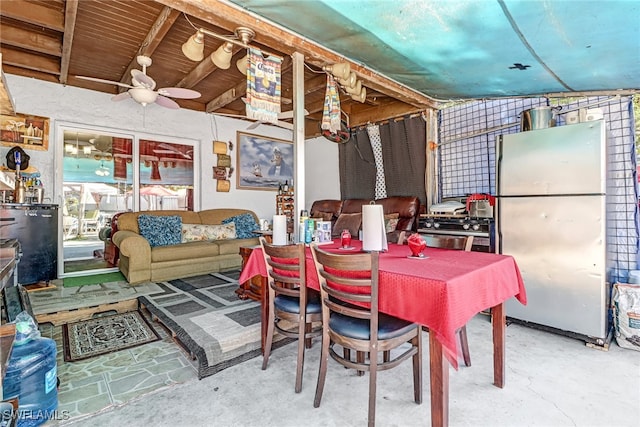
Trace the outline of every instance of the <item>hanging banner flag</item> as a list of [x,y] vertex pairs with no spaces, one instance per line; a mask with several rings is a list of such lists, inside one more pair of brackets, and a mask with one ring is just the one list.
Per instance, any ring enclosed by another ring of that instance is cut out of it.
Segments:
[[261,51],[252,47],[249,51],[249,62],[247,72],[247,93],[246,114],[247,118],[275,124],[278,120],[278,115],[281,111],[280,99],[281,95],[281,59],[270,57],[264,58]]

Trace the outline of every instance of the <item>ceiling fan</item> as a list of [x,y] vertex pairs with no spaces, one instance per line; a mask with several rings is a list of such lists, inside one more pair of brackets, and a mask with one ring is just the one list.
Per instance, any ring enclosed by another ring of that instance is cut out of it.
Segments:
[[128,89],[128,90],[112,97],[112,101],[120,101],[128,98],[132,98],[141,105],[145,106],[151,103],[155,103],[161,106],[172,109],[179,109],[180,107],[175,101],[169,98],[193,99],[202,96],[199,92],[190,89],[171,87],[161,88],[155,91],[156,83],[151,77],[146,74],[146,68],[152,64],[152,58],[140,54],[136,59],[138,64],[142,67],[142,71],[135,69],[131,69],[132,85],[98,78],[82,76],[76,76],[81,79],[120,86]]

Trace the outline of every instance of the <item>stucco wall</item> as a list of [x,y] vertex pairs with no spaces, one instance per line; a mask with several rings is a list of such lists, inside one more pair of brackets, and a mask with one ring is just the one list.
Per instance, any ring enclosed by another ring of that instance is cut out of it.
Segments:
[[[154,104],[144,107],[132,101],[112,102],[108,94],[7,74],[7,84],[14,99],[17,113],[36,115],[50,118],[49,150],[45,151],[28,150],[33,165],[41,172],[47,195],[55,203],[60,203],[61,194],[56,190],[62,188],[62,177],[56,154],[62,147],[61,137],[55,132],[59,124],[67,125],[101,127],[120,132],[134,132],[157,137],[184,138],[200,142],[200,180],[200,208],[233,207],[252,209],[259,217],[270,218],[275,212],[275,193],[270,191],[237,190],[233,176],[230,193],[215,192],[215,181],[212,175],[212,167],[216,161],[211,142],[215,139],[236,142],[236,131],[246,131],[247,122],[217,115],[214,121],[211,115],[186,109],[170,110]],[[305,141],[305,206],[309,208],[313,200],[321,198],[339,198],[338,153],[337,145],[321,137]],[[248,132],[287,140],[291,140],[291,132],[277,127],[263,125]],[[4,160],[9,147],[0,147],[0,162]],[[232,163],[236,161],[234,149],[232,153]]]

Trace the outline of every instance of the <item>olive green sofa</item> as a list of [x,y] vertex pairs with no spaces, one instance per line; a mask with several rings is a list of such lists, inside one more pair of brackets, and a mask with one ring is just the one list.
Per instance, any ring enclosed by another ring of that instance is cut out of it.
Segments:
[[242,259],[238,250],[243,246],[251,246],[259,244],[258,238],[239,238],[227,240],[215,240],[193,241],[163,246],[151,246],[148,240],[140,234],[138,219],[139,215],[170,216],[180,216],[183,224],[204,224],[209,225],[220,224],[227,218],[247,213],[251,214],[257,223],[257,218],[254,212],[244,209],[221,208],[205,210],[198,212],[173,210],[159,211],[126,212],[118,215],[116,227],[111,238],[120,253],[118,267],[129,283],[133,284],[151,281],[156,282],[241,268]]

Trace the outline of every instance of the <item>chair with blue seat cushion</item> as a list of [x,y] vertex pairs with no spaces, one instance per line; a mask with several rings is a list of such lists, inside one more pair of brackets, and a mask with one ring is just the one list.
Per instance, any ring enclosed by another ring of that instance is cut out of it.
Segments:
[[[422,402],[422,341],[420,325],[378,312],[379,253],[375,251],[368,253],[334,254],[320,249],[313,244],[312,252],[319,281],[321,294],[323,328],[321,358],[314,407],[319,407],[324,387],[329,356],[347,368],[369,372],[369,382],[368,425],[375,425],[376,388],[377,372],[393,368],[412,357],[413,369],[414,401],[419,404]],[[333,348],[337,345],[343,348],[342,356]],[[351,360],[351,351],[356,352],[356,360]],[[368,353],[369,358],[364,357]]]
[[264,237],[259,237],[268,277],[268,297],[269,314],[262,369],[266,369],[270,354],[275,330],[286,337],[298,339],[298,349],[295,388],[296,393],[301,392],[303,374],[305,346],[311,344],[311,338],[320,336],[322,332],[320,324],[322,319],[319,292],[306,288],[305,244],[300,244],[280,246],[267,243]]

